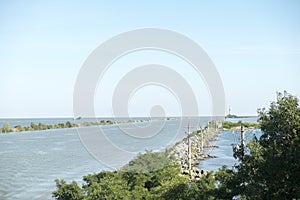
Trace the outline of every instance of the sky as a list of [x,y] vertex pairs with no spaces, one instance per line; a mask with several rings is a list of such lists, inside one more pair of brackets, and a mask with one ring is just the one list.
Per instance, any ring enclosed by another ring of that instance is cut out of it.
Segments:
[[[199,44],[213,61],[219,73],[223,83],[226,100],[226,110],[230,105],[232,113],[240,115],[256,115],[257,108],[268,107],[271,101],[276,100],[276,91],[281,92],[285,90],[300,98],[300,86],[299,82],[300,68],[300,2],[296,0],[252,1],[167,1],[135,1],[131,0],[125,1],[31,1],[5,0],[0,2],[0,68],[1,72],[0,85],[0,118],[62,117],[73,116],[73,92],[77,76],[84,62],[93,50],[105,41],[114,36],[127,31],[143,28],[156,28],[172,30],[187,36]],[[140,51],[124,57],[114,63],[99,82],[95,97],[95,113],[99,116],[112,116],[111,100],[113,91],[118,81],[135,66],[154,62],[169,65],[185,77],[195,92],[200,112],[203,116],[211,114],[211,100],[203,79],[196,76],[189,65],[175,56],[166,53],[151,51]],[[129,102],[129,113],[133,116],[147,116],[152,106],[158,104],[163,106],[167,115],[175,116],[180,114],[180,107],[172,93],[158,86],[149,86],[136,91]]]

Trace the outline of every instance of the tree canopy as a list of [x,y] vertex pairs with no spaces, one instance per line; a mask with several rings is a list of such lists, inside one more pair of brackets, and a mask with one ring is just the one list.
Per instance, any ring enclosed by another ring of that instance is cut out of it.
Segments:
[[238,156],[241,162],[236,167],[236,171],[228,170],[219,171],[217,177],[220,178],[220,187],[223,191],[225,196],[234,196],[239,195],[246,199],[300,199],[300,124],[300,115],[299,100],[295,97],[285,92],[284,94],[278,93],[277,97],[277,101],[272,102],[269,109],[258,109],[259,116],[258,120],[262,131],[262,135],[258,141],[249,142],[247,146],[249,153],[242,157]]

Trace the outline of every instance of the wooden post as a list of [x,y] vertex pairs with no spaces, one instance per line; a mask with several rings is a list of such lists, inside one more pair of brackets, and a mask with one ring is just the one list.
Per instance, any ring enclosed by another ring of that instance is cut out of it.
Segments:
[[204,131],[206,130],[201,130],[201,152],[203,155],[204,143]]
[[190,133],[191,135],[190,131],[190,127],[188,124],[188,133],[187,131],[188,139],[188,164],[190,175],[191,173],[191,148]]
[[244,127],[241,123],[241,144],[242,156],[242,160],[243,160],[245,152],[245,142],[244,131]]

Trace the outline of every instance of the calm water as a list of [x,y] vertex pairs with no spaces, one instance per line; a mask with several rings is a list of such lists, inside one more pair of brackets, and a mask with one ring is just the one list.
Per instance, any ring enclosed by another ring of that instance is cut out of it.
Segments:
[[[110,169],[103,164],[94,159],[83,146],[75,129],[51,129],[53,130],[4,134],[0,134],[0,195],[0,200],[13,199],[51,199],[51,192],[55,190],[55,186],[54,179],[59,178],[69,181],[73,180],[80,181],[84,175]],[[141,142],[141,139],[133,138],[129,138],[128,135],[124,135],[117,125],[110,125],[102,126],[112,142],[116,143],[124,150],[130,152],[135,152],[147,150],[159,150],[173,144],[184,137],[185,127],[189,122],[192,127],[205,126],[211,118],[201,118],[200,122],[194,119],[176,120],[165,121],[164,127],[160,133],[147,142]],[[59,123],[70,119],[34,119],[35,124],[39,122],[47,124]],[[108,160],[117,161],[119,165],[127,163],[129,158],[119,160],[109,154],[110,152],[105,151],[101,154],[106,155]],[[24,120],[19,119],[15,120],[8,120],[13,127],[14,123],[23,125],[30,124],[31,120]],[[95,127],[84,127],[84,133],[91,134],[95,131]],[[122,124],[123,128],[131,129],[133,124]],[[105,149],[108,144],[106,142],[97,144]],[[160,125],[160,120],[153,121],[154,127]],[[148,122],[144,122],[137,125],[147,127]],[[178,131],[179,128],[180,124],[184,124],[182,128]],[[176,136],[177,131],[180,133]]]
[[[13,199],[51,199],[51,192],[55,190],[55,185],[54,180],[57,178],[64,179],[68,181],[75,180],[81,184],[82,176],[104,170],[111,170],[102,162],[97,161],[86,149],[79,138],[76,128],[70,129],[57,129],[41,131],[4,134],[0,134],[0,168],[1,172],[0,177],[0,200]],[[185,136],[186,127],[188,123],[195,129],[200,126],[204,127],[211,119],[210,118],[190,119],[164,121],[165,124],[158,134],[147,140],[134,137],[130,137],[122,132],[117,125],[111,125],[101,126],[110,141],[118,145],[121,150],[133,153],[129,157],[118,159],[111,155],[109,151],[102,150],[101,154],[106,156],[107,161],[117,162],[117,166],[121,166],[127,163],[138,152],[149,150],[161,150],[173,144],[181,139]],[[223,165],[232,166],[236,163],[232,156],[232,148],[231,144],[237,144],[239,141],[239,133],[234,133],[230,131],[224,131],[219,136],[219,140],[214,142],[219,148],[206,149],[211,155],[215,155],[218,158],[202,161],[199,167],[206,170],[216,170]],[[72,119],[64,119],[17,119],[11,120],[5,119],[12,125],[29,125],[31,121],[39,123],[51,124],[65,122]],[[84,127],[84,134],[94,134],[97,127]],[[131,124],[122,124],[123,131],[129,129],[134,129]],[[246,132],[246,139],[252,139],[254,132]],[[153,121],[153,128],[161,125],[161,120]],[[141,127],[147,127],[149,122],[142,122],[137,124]],[[101,141],[97,144],[105,149],[108,144]],[[248,118],[242,120],[252,122],[257,120]],[[259,137],[260,131],[254,133]],[[176,135],[177,131],[180,134]]]
[[[206,149],[207,153],[211,155],[217,156],[217,158],[209,159],[206,160],[201,162],[198,166],[199,168],[210,171],[216,171],[224,165],[231,169],[234,165],[238,163],[233,157],[233,150],[232,145],[240,144],[240,132],[226,131],[222,131],[224,132],[221,132],[217,141],[213,142],[217,147],[218,148]],[[247,131],[245,132],[245,136],[246,142],[253,139],[254,135],[254,133],[257,138],[261,135],[261,130],[257,130],[253,131]]]
[[[85,122],[89,122],[105,120],[116,121],[120,122],[129,120],[127,119],[129,118],[99,118],[95,119],[89,118],[84,118],[79,120],[75,120],[72,118],[23,118],[17,119],[19,118],[14,119],[6,118],[1,118],[0,121],[0,127],[2,128],[4,124],[4,123],[8,122],[12,128],[13,127],[18,125],[25,126],[30,126],[31,122],[35,123],[36,124],[40,123],[49,125],[61,123],[65,123],[68,121],[73,122],[77,122],[79,121],[80,123]],[[143,117],[135,117],[137,118],[132,118],[132,120],[148,120],[151,118]]]
[[[217,158],[209,159],[206,160],[201,162],[198,166],[199,168],[210,171],[216,171],[224,165],[225,165],[229,168],[232,168],[235,164],[239,163],[233,157],[233,145],[241,144],[240,143],[240,131],[224,131],[220,133],[220,134],[217,141],[211,142],[218,148],[214,148],[206,149],[206,152],[210,154],[211,155],[217,156]],[[259,130],[249,130],[245,129],[245,143],[246,143],[250,140],[252,140],[255,135],[258,139],[261,135],[263,133]],[[255,123],[257,122],[257,118],[232,118],[226,120],[232,122],[236,122],[240,121],[245,122]]]

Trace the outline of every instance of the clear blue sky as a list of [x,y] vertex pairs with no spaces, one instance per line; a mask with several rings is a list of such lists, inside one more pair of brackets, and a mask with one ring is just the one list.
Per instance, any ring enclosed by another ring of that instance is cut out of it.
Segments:
[[[255,115],[257,107],[267,107],[270,101],[275,100],[276,92],[285,90],[300,97],[300,1],[283,0],[279,1],[160,1],[31,1],[0,1],[0,67],[1,71],[0,86],[0,118],[7,117],[48,117],[71,116],[73,111],[72,105],[74,84],[81,66],[89,54],[102,42],[117,34],[134,29],[148,27],[169,29],[184,34],[199,43],[213,60],[221,76],[225,90],[227,107],[231,106],[235,114]],[[137,108],[133,108],[133,114],[140,115],[146,113],[142,106],[137,104]],[[176,115],[176,106],[170,103],[167,114]],[[98,115],[110,116],[110,109],[100,108]],[[136,94],[136,99],[142,102],[148,100],[145,89],[144,95]],[[204,107],[203,115],[209,114],[205,108],[210,106],[204,102],[200,105]],[[101,94],[99,98],[103,98],[106,94]]]

